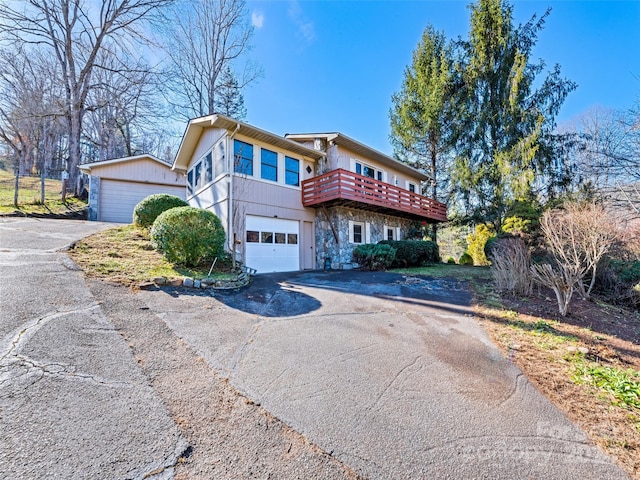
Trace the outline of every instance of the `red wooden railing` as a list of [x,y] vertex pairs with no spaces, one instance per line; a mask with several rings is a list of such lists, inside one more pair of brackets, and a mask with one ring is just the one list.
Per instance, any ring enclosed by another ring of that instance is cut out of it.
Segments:
[[420,217],[438,221],[446,221],[446,205],[432,199],[389,184],[342,169],[337,169],[302,182],[302,202],[305,207],[311,207],[342,200],[362,203],[386,209],[390,209]]

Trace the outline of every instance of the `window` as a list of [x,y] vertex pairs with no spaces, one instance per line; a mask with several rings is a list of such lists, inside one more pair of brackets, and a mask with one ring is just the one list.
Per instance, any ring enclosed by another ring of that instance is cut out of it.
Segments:
[[259,243],[259,232],[257,231],[247,231],[246,235],[247,237],[247,243]]
[[204,158],[203,162],[204,176],[204,184],[207,184],[213,181],[213,173],[212,154],[210,151]]
[[277,153],[266,149],[261,149],[261,178],[266,180],[277,181],[277,166],[278,158]]
[[234,157],[235,161],[234,170],[237,173],[249,175],[253,175],[253,145],[238,140],[234,140]]
[[189,195],[193,194],[193,170],[189,170],[187,174],[187,190]]
[[193,180],[194,190],[198,190],[202,185],[202,180],[201,176],[202,170],[202,163],[200,162],[195,166],[194,171],[194,178]]
[[358,244],[363,243],[362,239],[363,231],[363,225],[361,224],[354,224],[353,229],[353,243],[357,243]]
[[411,182],[407,182],[407,188],[410,192],[415,193],[416,193],[417,187],[416,189],[416,184],[415,184]]
[[395,230],[394,228],[386,227],[386,240],[391,240],[389,241],[395,240]]
[[219,174],[222,172],[226,172],[227,168],[225,160],[225,141],[220,141],[214,148],[213,152],[214,152],[213,158],[214,172],[213,174],[215,178],[215,175],[216,170]]
[[386,181],[385,171],[379,169],[362,163],[353,159],[352,158],[352,163],[353,171],[358,174],[380,181]]
[[274,236],[272,232],[261,232],[261,243],[267,243],[272,244],[273,242],[274,244],[273,239]]
[[286,234],[284,233],[280,233],[276,232],[275,235],[275,243],[278,244],[285,244],[286,242]]
[[291,233],[287,234],[287,244],[293,245],[297,245],[298,243],[298,234],[294,234]]
[[286,156],[285,159],[285,184],[290,185],[299,186],[299,172],[300,164],[299,160]]

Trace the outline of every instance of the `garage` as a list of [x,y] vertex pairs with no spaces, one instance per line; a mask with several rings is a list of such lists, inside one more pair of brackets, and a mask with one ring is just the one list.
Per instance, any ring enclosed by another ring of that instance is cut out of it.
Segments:
[[246,242],[245,247],[246,265],[256,270],[260,273],[296,271],[300,269],[299,222],[294,220],[280,219],[247,215],[246,220]]
[[164,193],[175,195],[184,199],[186,194],[186,184],[185,177],[181,173],[172,171],[170,165],[150,155],[140,155],[140,156],[120,158],[81,165],[80,169],[89,176],[89,194],[88,219],[109,222],[128,224],[132,222],[133,210],[140,201],[150,195]]
[[173,192],[165,186],[150,184],[145,184],[115,180],[103,179],[100,186],[100,194],[98,216],[98,221],[122,223],[132,223],[133,210],[138,203],[149,195],[160,193],[169,193],[184,198],[185,194],[185,189],[181,187],[173,187]]

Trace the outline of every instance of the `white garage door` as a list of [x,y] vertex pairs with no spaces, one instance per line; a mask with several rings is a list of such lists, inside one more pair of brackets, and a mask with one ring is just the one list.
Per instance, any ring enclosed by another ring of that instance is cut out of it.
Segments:
[[152,194],[167,193],[178,196],[184,199],[186,191],[184,187],[176,187],[153,184],[143,184],[132,182],[102,179],[100,183],[100,189],[98,209],[98,220],[108,222],[124,223],[131,224],[135,205],[148,196]]
[[260,273],[295,271],[299,270],[299,221],[253,216],[246,216],[246,265],[255,269]]

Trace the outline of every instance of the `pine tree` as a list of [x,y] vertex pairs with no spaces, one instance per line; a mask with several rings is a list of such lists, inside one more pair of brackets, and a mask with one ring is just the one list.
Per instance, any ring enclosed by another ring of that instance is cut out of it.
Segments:
[[[438,172],[445,168],[444,163],[448,150],[449,123],[452,98],[451,94],[452,76],[452,49],[443,32],[436,31],[432,26],[428,26],[423,33],[422,38],[414,52],[411,65],[406,68],[401,91],[392,96],[393,105],[390,112],[391,128],[391,140],[396,157],[431,176],[431,198],[438,199]],[[436,230],[435,225],[432,234],[435,240]]]
[[215,112],[239,120],[244,120],[246,116],[246,108],[244,104],[244,99],[238,82],[230,68],[227,67],[222,74],[216,90],[215,103]]
[[501,0],[480,0],[471,6],[471,27],[468,41],[460,42],[462,56],[459,69],[458,103],[455,109],[456,115],[455,143],[457,156],[451,180],[465,208],[463,215],[468,222],[491,221],[498,231],[509,203],[519,198],[531,198],[537,175],[547,172],[552,158],[547,155],[551,149],[546,146],[552,138],[556,115],[569,92],[576,88],[576,84],[561,77],[558,64],[541,82],[538,78],[545,68],[544,62],[531,63],[532,50],[550,10],[539,18],[535,15],[524,25],[514,26],[511,5]]

